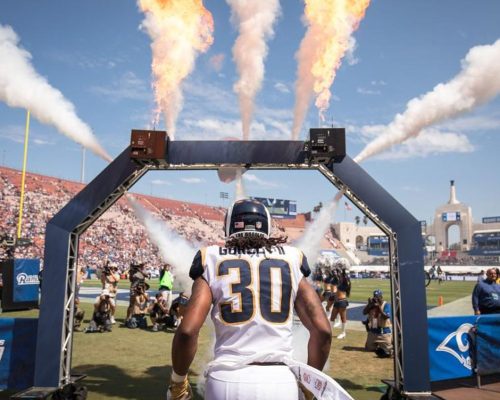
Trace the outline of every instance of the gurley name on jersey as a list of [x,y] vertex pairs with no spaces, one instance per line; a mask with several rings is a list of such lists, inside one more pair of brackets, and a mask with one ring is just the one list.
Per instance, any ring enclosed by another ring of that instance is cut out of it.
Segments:
[[268,251],[264,248],[252,249],[244,249],[234,248],[219,247],[219,255],[223,256],[224,255],[266,255],[266,250],[269,254],[276,253],[281,255],[285,255],[285,249],[281,246],[272,246],[270,251]]
[[[233,247],[228,248],[219,246],[210,246],[213,248],[218,248],[218,255],[222,257],[225,256],[240,256],[244,255],[249,256],[264,256],[268,255],[269,257],[276,256],[284,257],[291,256],[297,252],[297,249],[287,246],[272,246],[271,251],[267,251],[265,248],[251,249],[241,249]],[[189,276],[194,280],[203,275],[205,268],[204,261],[204,255],[206,252],[207,248],[197,251],[190,269]],[[307,258],[300,252],[301,257],[299,269],[306,278],[310,275],[311,271],[307,262]]]

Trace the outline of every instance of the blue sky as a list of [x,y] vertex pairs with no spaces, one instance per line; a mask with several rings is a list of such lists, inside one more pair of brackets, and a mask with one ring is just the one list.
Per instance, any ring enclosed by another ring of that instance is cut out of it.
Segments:
[[[31,53],[33,68],[75,105],[78,116],[89,125],[107,152],[114,157],[128,146],[131,129],[149,127],[155,105],[152,91],[150,37],[138,28],[144,17],[134,1],[52,1],[5,0],[0,3],[0,25],[10,25],[20,38],[20,45]],[[460,71],[461,62],[471,47],[494,43],[500,36],[500,2],[495,0],[468,1],[462,0],[419,1],[373,0],[355,35],[357,46],[350,58],[343,61],[331,90],[334,97],[327,114],[329,123],[347,128],[347,151],[352,158],[359,153],[369,139],[363,127],[389,124],[397,114],[405,110],[407,102],[432,90],[439,83],[448,81]],[[396,146],[391,153],[365,160],[361,165],[405,207],[419,219],[432,220],[435,208],[448,200],[450,179],[456,180],[458,199],[472,206],[474,219],[479,222],[482,217],[500,215],[500,182],[497,163],[500,146],[500,101],[498,97],[479,108],[436,126],[439,130],[464,135],[469,145],[466,152],[444,140],[433,147],[431,152],[414,151],[415,147]],[[230,23],[230,9],[224,0],[208,0],[203,3],[215,18],[214,43],[208,51],[197,58],[196,67],[184,84],[184,106],[177,123],[176,139],[215,139],[241,135],[238,102],[232,87],[238,76],[230,53],[238,31]],[[270,41],[263,87],[257,97],[251,139],[289,138],[292,121],[296,67],[295,54],[306,29],[301,22],[304,2],[297,0],[281,0],[281,15],[275,27],[275,37]],[[297,200],[299,211],[308,211],[320,201],[327,202],[337,192],[318,172],[250,171],[244,181],[249,195]],[[81,147],[49,126],[31,119],[28,170],[74,180],[80,180]],[[200,172],[150,172],[133,189],[138,192],[182,200],[221,205],[220,190],[234,196],[234,185],[220,184],[214,171]],[[0,162],[10,167],[21,169],[25,112],[0,102]],[[105,167],[106,162],[87,151],[85,176],[87,183]],[[305,139],[308,128],[318,126],[317,110],[311,105],[300,139]],[[347,212],[347,219],[352,221],[359,211]],[[214,57],[222,61],[220,69],[214,68]],[[345,212],[340,210],[337,217],[344,220]],[[166,129],[162,121],[158,128]]]

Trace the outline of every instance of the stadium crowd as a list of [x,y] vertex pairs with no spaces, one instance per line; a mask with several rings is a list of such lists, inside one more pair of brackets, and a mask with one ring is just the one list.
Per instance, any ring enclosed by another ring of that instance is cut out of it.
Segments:
[[[137,219],[128,201],[122,198],[105,212],[80,238],[78,265],[83,265],[92,273],[103,268],[107,261],[115,263],[120,274],[124,274],[128,269],[131,262],[145,263],[148,273],[154,276],[162,262],[157,249],[151,242],[144,227]],[[46,225],[49,220],[83,188],[82,184],[65,180],[29,173],[26,177],[22,232],[23,241],[15,247],[13,255],[17,258],[40,258],[43,264],[44,241]],[[209,244],[220,244],[224,243],[223,220],[226,210],[220,207],[213,207],[137,194],[136,198],[142,206],[169,225],[173,230],[197,246]],[[0,167],[0,243],[3,238],[16,238],[20,194],[21,172],[10,168]],[[273,220],[274,229],[294,240],[302,234],[306,222],[302,215],[293,220],[283,221]],[[339,249],[344,246],[328,231],[323,242],[323,247]],[[8,246],[2,245],[0,249],[0,260],[7,256]]]
[[[79,249],[79,265],[83,265],[93,272],[104,267],[107,260],[115,263],[120,273],[127,271],[131,261],[142,262],[148,266],[149,273],[156,271],[161,263],[158,251],[148,238],[146,230],[136,218],[126,200],[121,199],[101,216],[81,237]],[[77,183],[31,174],[27,174],[26,187],[23,210],[22,241],[15,249],[13,255],[17,258],[43,258],[44,240],[46,224],[83,186]],[[137,196],[141,204],[167,223],[172,229],[192,242],[222,243],[222,227],[223,211],[219,209],[199,206],[172,201],[166,201],[145,196]],[[0,177],[0,233],[3,239],[12,240],[16,237],[20,194],[20,172],[3,168]],[[0,248],[0,259],[5,258],[9,247],[3,244]]]
[[[107,261],[115,263],[120,274],[124,274],[128,269],[131,262],[142,262],[146,264],[149,273],[154,276],[162,262],[157,249],[150,241],[144,226],[137,220],[129,203],[123,197],[103,214],[81,237],[78,264],[86,267],[91,274],[102,269]],[[26,176],[26,184],[21,241],[19,245],[15,247],[13,255],[17,258],[40,258],[43,264],[44,239],[46,224],[73,196],[83,188],[82,184],[65,180],[29,173]],[[218,207],[211,207],[142,195],[137,195],[140,204],[166,223],[176,232],[196,245],[223,244],[223,220],[226,209]],[[16,237],[20,194],[21,172],[10,168],[0,167],[0,242]],[[286,236],[292,241],[300,237],[305,228],[307,218],[299,214],[295,220],[273,220],[274,228]],[[440,265],[463,265],[500,266],[500,257],[475,257],[459,253],[456,258],[439,259]],[[322,244],[322,248],[331,248],[337,251],[345,248],[330,230],[325,236]],[[363,264],[368,265],[387,265],[388,257],[374,257]],[[0,248],[0,259],[4,259],[11,248],[2,244]],[[427,264],[434,262],[438,255],[430,255]]]

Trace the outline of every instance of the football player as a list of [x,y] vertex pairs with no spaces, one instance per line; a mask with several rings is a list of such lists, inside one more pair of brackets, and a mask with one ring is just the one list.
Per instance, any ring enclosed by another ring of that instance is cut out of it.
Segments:
[[228,210],[225,221],[226,242],[224,247],[211,246],[198,251],[191,266],[190,275],[194,281],[190,300],[186,308],[183,320],[177,330],[172,343],[172,358],[173,370],[167,398],[187,400],[193,398],[187,375],[197,349],[198,334],[210,310],[215,329],[216,338],[214,359],[207,367],[204,399],[210,400],[239,399],[299,399],[299,388],[296,377],[285,363],[292,355],[292,326],[294,310],[310,333],[307,364],[321,371],[328,357],[331,343],[331,329],[325,312],[315,291],[306,278],[311,273],[306,258],[300,249],[284,245],[286,237],[271,238],[271,217],[265,206],[256,200],[243,199],[235,202]]

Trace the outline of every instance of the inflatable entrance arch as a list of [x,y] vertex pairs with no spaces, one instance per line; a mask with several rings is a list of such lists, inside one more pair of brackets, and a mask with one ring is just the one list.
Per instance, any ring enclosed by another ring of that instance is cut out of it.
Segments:
[[47,223],[44,262],[44,281],[38,329],[34,387],[61,387],[71,382],[71,358],[73,335],[73,310],[79,236],[149,170],[217,169],[223,166],[253,169],[316,169],[322,174],[388,235],[390,242],[390,259],[395,355],[394,359],[395,385],[399,393],[424,394],[430,393],[426,297],[424,282],[424,265],[420,223],[366,172],[348,156],[322,159],[312,155],[310,142],[288,141],[167,141],[165,132],[148,132],[152,139],[151,146],[135,142],[132,130],[132,145],[127,148]]

